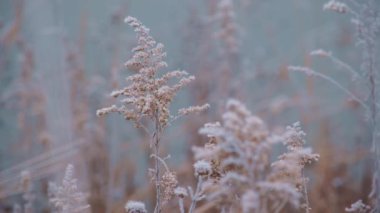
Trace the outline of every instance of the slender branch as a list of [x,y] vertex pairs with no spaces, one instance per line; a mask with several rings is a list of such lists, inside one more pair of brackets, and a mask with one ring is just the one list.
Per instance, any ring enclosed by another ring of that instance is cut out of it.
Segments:
[[370,93],[369,97],[370,107],[372,130],[372,151],[374,152],[375,162],[375,181],[376,185],[374,190],[376,203],[375,208],[377,210],[379,209],[380,201],[380,182],[379,184],[380,178],[380,147],[377,140],[377,131],[378,125],[377,120],[378,118],[377,97],[376,72],[374,62],[374,52],[371,42],[367,41],[366,47],[369,54],[368,63],[368,74],[369,78],[368,78],[370,86]]
[[139,120],[137,121],[136,122],[137,127],[136,125],[136,127],[143,130],[147,135],[152,136],[152,135],[147,126],[146,126]]
[[348,8],[348,12],[354,16],[355,18],[359,18],[359,14],[351,8],[349,6]]
[[365,110],[369,110],[369,107],[365,104],[363,100],[362,100],[356,96],[351,92],[347,89],[338,83],[337,81],[330,77],[321,73],[315,71],[307,67],[294,66],[290,66],[287,68],[291,71],[297,71],[306,73],[308,75],[316,76],[326,80],[328,81],[340,89],[345,93],[350,96],[353,100],[357,101]]
[[275,209],[275,213],[280,213],[280,212],[284,207],[287,202],[287,200],[283,200]]
[[158,159],[165,168],[168,173],[170,171],[165,161],[163,161],[165,160],[155,154],[153,154],[149,157]]
[[179,198],[178,201],[179,203],[180,213],[185,213],[184,205],[183,198]]
[[160,164],[159,151],[160,140],[161,130],[161,125],[159,121],[159,118],[158,113],[156,110],[155,117],[155,132],[153,135],[153,140],[154,152],[153,156],[157,156],[155,158],[155,176],[156,196],[156,204],[155,208],[154,213],[161,213],[161,202],[160,195],[161,197],[160,174],[160,167],[159,162]]
[[304,171],[302,168],[303,187],[303,189],[305,204],[306,205],[305,208],[306,208],[305,211],[307,213],[311,212],[310,211],[310,205],[308,196],[307,187],[306,180],[304,175]]
[[352,76],[352,79],[356,79],[360,76],[358,72],[357,72],[349,65],[332,55],[327,56],[335,63],[339,66],[343,67],[344,68],[350,72],[351,72]]

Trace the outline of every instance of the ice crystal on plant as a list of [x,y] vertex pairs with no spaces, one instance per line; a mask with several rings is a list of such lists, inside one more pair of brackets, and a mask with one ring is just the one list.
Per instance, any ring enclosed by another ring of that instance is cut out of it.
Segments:
[[184,198],[184,197],[188,196],[187,190],[185,188],[181,187],[176,187],[174,190],[174,194],[180,198]]
[[344,3],[334,0],[330,0],[330,1],[324,4],[323,8],[324,10],[328,10],[333,11],[339,13],[344,13],[348,12],[349,9],[347,5]]
[[362,200],[359,200],[354,203],[352,204],[351,205],[349,208],[345,208],[345,211],[348,212],[362,213],[366,213],[370,211],[371,210],[370,206],[367,205],[362,202]]
[[328,57],[332,55],[332,53],[324,50],[322,49],[316,49],[318,50],[314,50],[310,52],[310,55],[315,56],[313,55],[318,56]]
[[194,164],[195,176],[208,176],[211,172],[212,168],[210,163],[204,160],[199,160],[201,161],[198,161]]
[[77,181],[74,177],[74,166],[70,164],[66,168],[64,177],[60,186],[55,185],[57,184],[51,183],[49,185],[49,192],[51,197],[49,200],[59,212],[64,213],[77,213],[88,212],[90,206],[87,203],[85,194],[84,194],[78,190]]
[[137,201],[128,201],[125,206],[125,209],[127,213],[147,213],[147,211],[145,207],[145,204],[141,202]]
[[187,115],[193,113],[199,113],[204,111],[208,109],[210,106],[209,104],[205,104],[201,106],[191,106],[187,108],[180,109],[178,113],[180,115]]

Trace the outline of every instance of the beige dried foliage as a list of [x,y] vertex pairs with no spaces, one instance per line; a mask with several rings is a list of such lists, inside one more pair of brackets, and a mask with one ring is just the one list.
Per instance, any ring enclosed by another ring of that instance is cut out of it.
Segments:
[[162,187],[163,191],[163,203],[167,203],[168,201],[172,199],[172,198],[175,194],[175,190],[178,184],[178,181],[175,173],[174,172],[166,171],[163,175],[160,183]]
[[[138,125],[143,116],[152,119],[157,116],[162,126],[167,125],[172,116],[169,109],[170,105],[177,92],[196,78],[190,75],[185,71],[171,71],[159,76],[158,72],[163,68],[167,67],[167,63],[163,60],[166,56],[166,52],[164,52],[164,45],[155,41],[149,34],[149,29],[145,27],[142,23],[135,18],[131,17],[127,17],[124,21],[134,28],[137,34],[138,44],[132,51],[135,54],[125,64],[126,68],[136,73],[126,78],[129,85],[121,89],[113,91],[110,95],[116,98],[120,97],[121,106],[114,105],[98,110],[97,115],[99,116],[114,112],[120,113],[125,119],[135,121]],[[205,105],[200,107],[196,107],[180,110],[180,114],[187,114],[191,112],[198,112],[209,107]],[[176,84],[169,84],[174,79],[178,79]]]

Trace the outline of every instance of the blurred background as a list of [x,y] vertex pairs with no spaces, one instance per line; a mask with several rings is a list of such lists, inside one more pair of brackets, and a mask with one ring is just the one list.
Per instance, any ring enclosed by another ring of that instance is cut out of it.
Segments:
[[310,178],[309,191],[313,212],[340,212],[351,203],[359,199],[366,201],[371,185],[370,131],[364,111],[357,102],[351,100],[331,83],[318,78],[288,71],[288,65],[306,66],[332,77],[359,96],[364,96],[365,90],[339,67],[326,58],[309,56],[310,51],[321,48],[332,52],[334,56],[349,64],[356,70],[360,70],[361,52],[356,45],[355,28],[350,21],[350,16],[323,11],[324,0],[317,1],[309,0],[234,0],[230,6],[223,7],[219,0],[159,0],[110,0],[106,1],[72,0],[0,0],[0,212],[12,212],[15,203],[25,203],[20,186],[23,171],[29,171],[35,198],[33,202],[37,212],[49,212],[47,186],[48,182],[62,179],[64,169],[68,163],[74,163],[81,190],[88,193],[93,212],[122,212],[126,200],[135,199],[144,200],[152,205],[153,196],[147,173],[149,165],[149,137],[116,114],[101,119],[96,116],[96,110],[114,103],[109,94],[112,90],[125,85],[124,78],[131,74],[123,65],[137,41],[133,30],[122,21],[128,15],[138,18],[151,30],[151,35],[159,42],[163,43],[167,52],[168,70],[182,69],[196,76],[194,83],[179,94],[174,101],[173,108],[209,102],[211,106],[209,111],[199,116],[190,116],[169,127],[164,137],[164,153],[170,154],[169,164],[177,173],[182,184],[193,185],[192,157],[191,146],[204,144],[206,139],[198,135],[197,131],[204,123],[219,120],[225,101],[231,97],[241,100],[256,114],[266,121],[269,129],[280,129],[299,120],[307,134],[307,144],[321,155],[319,162],[308,167],[307,173]]

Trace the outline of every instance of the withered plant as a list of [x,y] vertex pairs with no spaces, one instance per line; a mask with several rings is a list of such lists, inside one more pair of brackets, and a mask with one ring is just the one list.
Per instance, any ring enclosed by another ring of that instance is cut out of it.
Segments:
[[[155,213],[160,213],[164,204],[174,194],[173,190],[177,183],[175,173],[169,170],[166,165],[165,160],[160,154],[161,138],[164,130],[176,119],[187,114],[200,112],[208,108],[208,104],[181,109],[173,116],[170,112],[170,105],[178,91],[190,83],[196,77],[190,76],[184,71],[172,71],[159,75],[159,71],[168,66],[164,60],[166,54],[163,49],[164,45],[155,41],[149,34],[149,29],[134,17],[128,17],[124,21],[134,28],[137,35],[138,45],[131,51],[135,54],[124,64],[128,69],[135,73],[125,79],[129,84],[125,87],[121,89],[113,91],[111,95],[116,98],[120,97],[120,106],[113,105],[109,107],[98,110],[96,115],[101,116],[113,112],[117,112],[127,120],[133,121],[137,128],[142,128],[151,138],[150,146],[153,150],[151,156],[154,160],[154,169],[151,169],[152,181],[155,183],[156,195]],[[169,83],[175,79],[179,79],[177,83],[171,84]],[[161,164],[165,166],[166,170],[161,172]],[[142,121],[147,120],[147,125]]]
[[[261,119],[253,114],[240,102],[236,100],[229,100],[226,105],[226,109],[222,116],[222,123],[207,123],[199,132],[210,139],[204,147],[193,147],[195,157],[198,161],[194,164],[195,176],[199,179],[195,192],[189,188],[191,200],[189,213],[192,213],[197,201],[206,200],[206,208],[215,208],[222,212],[281,212],[287,204],[296,209],[305,209],[306,212],[311,212],[307,192],[307,180],[304,176],[304,167],[308,164],[319,159],[319,155],[313,153],[311,148],[303,148],[305,134],[298,123],[288,126],[282,134],[271,133]],[[274,146],[281,142],[286,146],[287,152],[280,154],[277,161],[271,162],[271,153]],[[187,195],[182,188],[177,188],[176,193],[179,199],[180,209],[184,213],[183,200]]]
[[361,72],[355,70],[352,66],[336,57],[329,51],[321,49],[312,51],[309,55],[327,58],[339,67],[346,71],[351,78],[353,82],[366,89],[366,95],[358,95],[353,91],[343,86],[338,80],[330,76],[314,70],[308,67],[294,66],[290,66],[288,70],[302,72],[308,75],[321,78],[329,82],[348,95],[347,96],[362,107],[365,111],[372,134],[370,137],[372,141],[372,149],[375,167],[372,191],[369,196],[374,199],[373,211],[379,211],[380,195],[380,148],[379,144],[380,134],[380,129],[379,125],[380,121],[379,110],[380,112],[379,87],[380,78],[379,69],[379,65],[376,59],[379,57],[380,13],[377,2],[373,0],[368,0],[361,3],[354,1],[343,2],[335,0],[331,0],[323,5],[323,10],[351,16],[351,21],[356,29],[357,45],[361,47],[360,52],[362,56]]

